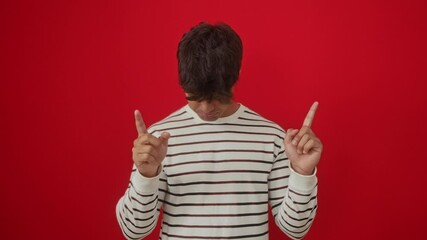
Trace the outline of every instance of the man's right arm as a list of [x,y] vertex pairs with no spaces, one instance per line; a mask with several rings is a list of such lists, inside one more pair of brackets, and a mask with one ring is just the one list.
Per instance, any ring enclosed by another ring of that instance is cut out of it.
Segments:
[[161,173],[152,178],[147,178],[140,174],[138,170],[134,167],[128,187],[123,197],[119,201],[116,206],[116,215],[120,226],[124,235],[127,239],[141,239],[150,234],[156,226],[161,206],[161,201],[159,201],[159,193]]
[[[150,234],[156,225],[161,206],[159,199],[159,188],[161,184],[159,179],[165,176],[162,170],[162,162],[166,156],[168,144],[169,133],[165,132],[157,137],[148,132],[140,112],[137,109],[134,114],[136,127],[139,136],[134,140],[134,145],[132,149],[132,156],[134,164],[129,184],[125,194],[119,201],[116,207],[116,215],[124,236],[128,239],[140,239]],[[163,190],[167,187],[163,185]]]

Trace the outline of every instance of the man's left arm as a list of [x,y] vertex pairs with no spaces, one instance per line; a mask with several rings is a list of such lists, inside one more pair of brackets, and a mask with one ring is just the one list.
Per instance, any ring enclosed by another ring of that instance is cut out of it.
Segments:
[[[294,239],[303,238],[308,231],[316,214],[317,204],[317,186],[316,167],[320,160],[321,154],[323,150],[323,146],[320,140],[311,129],[312,124],[319,102],[315,102],[311,107],[305,119],[301,129],[289,129],[286,134],[284,141],[280,146],[284,146],[284,150],[280,150],[275,160],[269,179],[269,197],[276,223],[287,235]],[[282,178],[282,188],[277,180]],[[285,172],[289,175],[280,176]],[[284,194],[281,200],[280,193]]]
[[289,161],[283,149],[283,142],[281,148],[281,149],[275,160],[273,167],[268,179],[269,184],[269,199],[274,219],[277,226],[287,235],[293,239],[299,239],[304,237],[308,232],[316,214],[317,206],[317,181],[316,172],[309,176],[301,175],[291,168]]

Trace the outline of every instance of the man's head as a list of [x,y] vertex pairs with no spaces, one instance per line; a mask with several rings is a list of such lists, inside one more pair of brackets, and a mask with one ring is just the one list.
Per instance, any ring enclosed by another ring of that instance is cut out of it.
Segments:
[[204,23],[200,23],[184,35],[179,43],[177,55],[178,59],[179,81],[181,86],[187,95],[188,101],[205,101],[209,102],[216,101],[227,103],[232,100],[232,88],[238,79],[241,65],[242,55],[242,42],[239,36],[227,25],[223,23],[214,25]]

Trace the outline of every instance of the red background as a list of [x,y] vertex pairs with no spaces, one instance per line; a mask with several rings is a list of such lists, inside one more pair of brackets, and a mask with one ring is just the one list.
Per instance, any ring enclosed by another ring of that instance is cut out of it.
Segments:
[[[133,109],[141,109],[147,124],[152,124],[184,104],[185,100],[177,82],[176,48],[182,34],[201,21],[229,23],[240,35],[244,43],[244,56],[241,76],[235,93],[236,99],[286,128],[299,127],[311,103],[317,99],[320,103],[313,127],[324,143],[324,155],[318,167],[319,189],[319,208],[317,217],[306,239],[422,239],[424,235],[427,196],[425,188],[426,160],[426,125],[427,9],[427,1],[281,1],[189,1],[14,1],[2,2],[0,10],[1,30],[0,110],[1,212],[0,239],[122,239],[115,215],[115,205],[126,189],[132,164],[131,147],[136,134],[133,118]],[[284,236],[271,224],[271,240]],[[158,239],[156,234],[147,239]]]

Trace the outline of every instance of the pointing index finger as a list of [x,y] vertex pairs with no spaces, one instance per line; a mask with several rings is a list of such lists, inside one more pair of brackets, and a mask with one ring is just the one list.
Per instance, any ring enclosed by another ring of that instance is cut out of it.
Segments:
[[313,103],[304,121],[303,126],[309,127],[310,128],[312,124],[317,108],[319,104],[317,101]]
[[147,133],[147,130],[141,114],[139,110],[135,110],[134,114],[135,116],[135,122],[137,131],[139,136],[143,134]]

